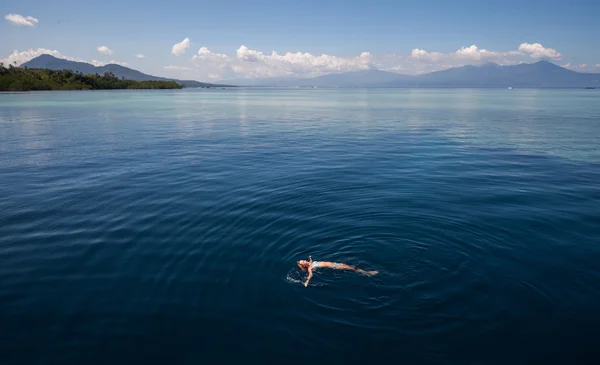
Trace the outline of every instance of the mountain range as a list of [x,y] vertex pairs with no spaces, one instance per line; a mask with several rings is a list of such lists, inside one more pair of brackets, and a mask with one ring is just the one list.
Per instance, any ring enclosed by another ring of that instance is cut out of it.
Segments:
[[580,73],[559,66],[547,61],[540,61],[535,63],[503,66],[492,63],[488,63],[478,66],[465,66],[438,71],[420,75],[405,75],[373,69],[335,74],[330,74],[312,78],[295,78],[291,77],[255,79],[241,79],[220,81],[224,83],[242,86],[274,86],[297,87],[541,87],[600,87],[600,73]]
[[193,80],[180,80],[160,77],[149,75],[127,67],[115,64],[108,64],[104,66],[95,66],[89,63],[72,61],[55,57],[47,54],[43,54],[21,65],[21,67],[36,68],[56,70],[71,70],[75,72],[80,72],[84,74],[98,74],[102,75],[107,72],[111,72],[116,76],[120,78],[124,77],[125,79],[139,81],[165,81],[172,80],[185,87],[225,87],[230,85],[213,84],[211,83],[205,83]]
[[156,80],[173,80],[185,87],[222,87],[234,85],[241,86],[304,87],[327,87],[331,88],[358,87],[518,87],[575,87],[600,87],[600,74],[575,72],[547,61],[540,61],[535,63],[504,66],[488,63],[478,66],[467,66],[452,68],[420,75],[406,75],[373,69],[351,72],[329,74],[312,78],[282,77],[275,78],[223,80],[218,84],[200,82],[193,80],[178,80],[148,75],[136,70],[115,64],[110,64],[98,67],[88,63],[65,60],[44,54],[25,63],[20,66],[32,68],[42,68],[55,70],[68,69],[86,74],[103,74],[111,71],[115,76],[137,81]]

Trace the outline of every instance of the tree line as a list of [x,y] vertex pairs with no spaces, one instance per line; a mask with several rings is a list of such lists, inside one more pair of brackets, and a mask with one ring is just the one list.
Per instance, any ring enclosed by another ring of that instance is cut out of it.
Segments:
[[181,85],[174,81],[134,81],[116,77],[113,73],[108,72],[103,75],[95,74],[83,74],[79,72],[74,72],[70,70],[60,70],[38,69],[16,67],[11,64],[7,67],[2,63],[0,63],[0,91],[21,91],[44,90],[99,90],[122,89],[182,89]]

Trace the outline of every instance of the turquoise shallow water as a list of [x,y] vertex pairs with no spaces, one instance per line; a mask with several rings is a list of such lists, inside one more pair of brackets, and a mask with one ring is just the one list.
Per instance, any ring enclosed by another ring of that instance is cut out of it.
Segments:
[[[594,90],[411,89],[337,90],[238,89],[226,90],[49,92],[0,95],[0,364],[133,363],[204,363],[250,361],[299,363],[311,358],[334,363],[395,362],[418,364],[594,363],[598,356],[600,285],[600,93]],[[305,275],[295,269],[295,261],[311,255],[318,260],[333,260],[381,271],[372,279],[348,273],[320,271],[307,289],[298,283]]]

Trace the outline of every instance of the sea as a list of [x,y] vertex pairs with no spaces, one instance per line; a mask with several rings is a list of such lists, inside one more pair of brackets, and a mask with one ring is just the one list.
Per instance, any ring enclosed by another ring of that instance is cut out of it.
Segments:
[[[600,364],[600,92],[596,90],[510,89],[299,89],[235,88],[166,90],[0,93],[0,364],[358,364]],[[349,271],[318,269],[307,288],[303,285],[306,275],[295,263],[310,256],[317,261],[333,261],[380,272],[372,278]]]

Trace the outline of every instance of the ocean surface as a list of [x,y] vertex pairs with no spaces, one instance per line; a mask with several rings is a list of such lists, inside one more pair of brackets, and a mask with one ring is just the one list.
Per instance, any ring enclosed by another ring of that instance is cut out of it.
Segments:
[[[594,90],[392,89],[361,90],[221,89],[213,90],[0,93],[0,364],[307,364],[598,364],[600,356],[600,92]],[[332,270],[319,270],[307,288],[300,283],[306,276],[294,263],[311,255],[314,259],[342,262],[381,272],[373,277]]]

